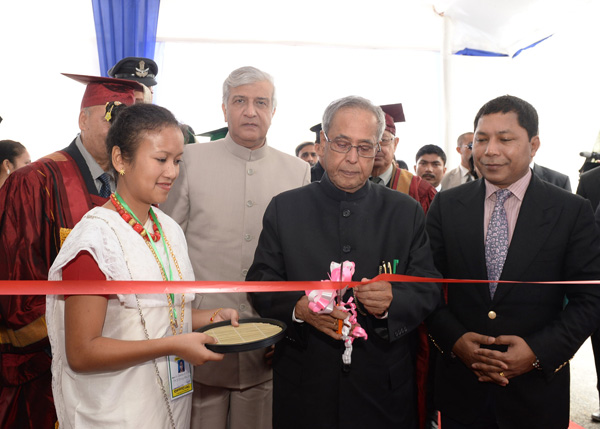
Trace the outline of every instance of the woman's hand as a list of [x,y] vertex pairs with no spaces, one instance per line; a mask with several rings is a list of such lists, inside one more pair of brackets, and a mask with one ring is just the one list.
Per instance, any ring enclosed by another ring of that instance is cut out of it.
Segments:
[[213,323],[223,321],[231,320],[231,324],[235,327],[239,326],[239,314],[235,309],[231,308],[220,308],[212,320]]

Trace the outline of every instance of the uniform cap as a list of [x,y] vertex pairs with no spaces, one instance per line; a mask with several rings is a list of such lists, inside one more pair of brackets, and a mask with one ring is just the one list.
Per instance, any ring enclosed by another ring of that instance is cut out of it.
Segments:
[[152,59],[140,57],[126,57],[118,62],[107,72],[110,77],[135,81],[140,82],[149,87],[153,86],[157,84],[155,78],[158,72],[158,66]]

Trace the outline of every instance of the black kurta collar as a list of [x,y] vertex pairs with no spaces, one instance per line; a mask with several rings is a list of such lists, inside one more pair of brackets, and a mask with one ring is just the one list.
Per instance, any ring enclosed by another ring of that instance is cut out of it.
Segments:
[[353,193],[348,193],[338,188],[332,183],[328,177],[327,173],[325,172],[322,177],[319,183],[324,193],[329,197],[337,201],[354,201],[359,200],[367,196],[369,192],[372,185],[368,179],[366,182],[360,189]]

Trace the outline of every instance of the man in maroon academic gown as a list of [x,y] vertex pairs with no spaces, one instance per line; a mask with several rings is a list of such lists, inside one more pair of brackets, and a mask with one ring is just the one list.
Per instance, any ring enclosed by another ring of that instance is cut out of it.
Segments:
[[[109,78],[75,75],[67,76],[87,85],[81,106],[79,125],[81,132],[67,148],[49,155],[13,173],[0,190],[0,206],[3,210],[0,219],[0,280],[45,280],[49,269],[59,251],[62,240],[86,212],[95,206],[104,204],[115,186],[113,178],[102,174],[108,170],[109,162],[105,141],[109,126],[106,117],[106,104],[114,100],[128,105],[135,103],[134,90],[144,90],[137,82]],[[54,428],[56,421],[51,385],[51,351],[47,336],[45,317],[45,295],[12,295],[0,297],[0,428]]]
[[393,161],[395,152],[399,139],[396,135],[396,122],[404,122],[405,118],[401,102],[396,104],[384,105],[380,106],[385,114],[386,125],[381,143],[381,150],[377,155],[375,159],[373,170],[371,174],[371,180],[403,193],[407,194],[419,202],[425,213],[426,213],[436,193],[435,188],[418,176],[398,167]]

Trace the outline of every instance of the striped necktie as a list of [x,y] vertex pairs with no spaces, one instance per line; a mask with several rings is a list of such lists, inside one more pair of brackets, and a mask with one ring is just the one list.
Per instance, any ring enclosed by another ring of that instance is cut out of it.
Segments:
[[109,197],[111,193],[109,176],[108,173],[104,173],[97,177],[99,178],[96,178],[102,182],[102,184],[99,193],[100,197],[107,198]]

